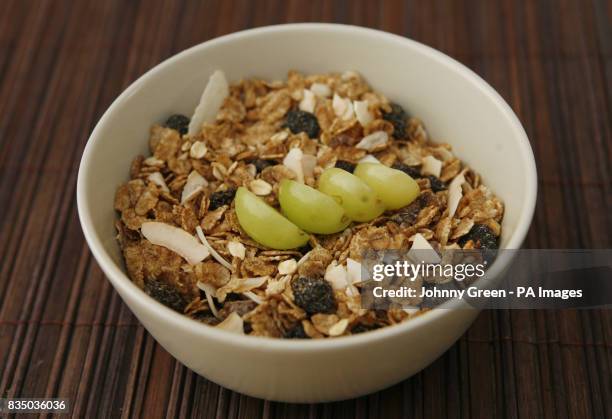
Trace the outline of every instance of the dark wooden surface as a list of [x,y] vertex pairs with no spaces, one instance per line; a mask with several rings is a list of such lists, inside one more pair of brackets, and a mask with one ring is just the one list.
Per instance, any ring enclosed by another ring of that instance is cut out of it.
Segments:
[[107,106],[131,82],[155,64],[185,48],[214,37],[249,27],[300,21],[342,22],[378,28],[410,37],[434,47],[463,62],[491,83],[515,110],[527,130],[538,162],[540,192],[536,215],[526,245],[533,248],[611,248],[612,44],[612,2],[604,0],[514,1],[281,1],[117,1],[1,0],[0,13],[0,396],[25,397],[61,396],[70,399],[74,416],[211,417],[292,417],[529,418],[612,418],[612,312],[606,311],[484,311],[466,335],[443,356],[419,374],[387,390],[355,400],[319,405],[291,405],[254,399],[223,389],[181,366],[146,333],[107,282],[85,244],[76,214],[75,185],[79,160],[88,135]]

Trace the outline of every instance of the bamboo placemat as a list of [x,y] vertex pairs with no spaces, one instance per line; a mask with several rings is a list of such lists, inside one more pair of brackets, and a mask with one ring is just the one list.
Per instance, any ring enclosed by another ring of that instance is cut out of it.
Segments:
[[74,416],[211,417],[291,417],[328,418],[345,417],[478,418],[501,417],[513,418],[612,417],[612,314],[608,311],[484,311],[469,331],[448,352],[421,373],[389,389],[359,399],[321,405],[292,405],[258,400],[223,389],[181,366],[144,331],[105,279],[84,242],[76,213],[75,184],[79,160],[88,136],[101,114],[125,87],[153,65],[183,49],[216,36],[251,27],[295,21],[343,22],[383,29],[424,42],[466,64],[493,85],[515,110],[528,132],[538,163],[540,191],[537,212],[525,246],[533,248],[611,248],[612,40],[612,2],[604,0],[576,1],[326,1],[133,1],[3,0],[0,4],[0,376],[0,397],[65,397],[71,400]]

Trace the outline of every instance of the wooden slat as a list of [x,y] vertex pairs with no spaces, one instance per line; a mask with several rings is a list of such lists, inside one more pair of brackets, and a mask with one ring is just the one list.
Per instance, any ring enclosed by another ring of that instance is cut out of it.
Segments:
[[74,417],[348,418],[385,417],[438,418],[499,417],[508,418],[559,418],[612,417],[612,314],[608,310],[570,311],[484,311],[465,336],[424,371],[384,391],[353,400],[316,405],[296,405],[259,400],[224,389],[183,367],[153,340],[123,304],[94,261],[83,238],[76,213],[75,184],[79,159],[89,133],[108,105],[130,83],[150,67],[181,50],[214,37],[242,29],[285,22],[314,21],[349,23],[386,30],[426,43],[463,62],[487,80],[507,100],[522,121],[532,143],[540,174],[538,208],[525,245],[531,248],[611,248],[612,166],[612,2],[604,0],[570,0],[529,2],[472,0],[442,1],[299,0],[121,1],[88,2],[21,0],[0,1],[0,289],[0,395],[18,397],[69,397]]

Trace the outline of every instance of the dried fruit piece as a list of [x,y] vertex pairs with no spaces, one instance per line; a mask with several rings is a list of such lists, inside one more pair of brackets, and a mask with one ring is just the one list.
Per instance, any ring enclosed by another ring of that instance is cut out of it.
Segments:
[[216,326],[217,328],[225,330],[234,333],[240,334],[244,334],[244,325],[243,320],[240,315],[233,311],[228,317]]
[[391,103],[391,112],[387,113],[383,113],[383,119],[391,122],[394,128],[393,137],[397,139],[405,138],[406,134],[406,125],[407,115],[403,108],[399,104]]
[[397,170],[400,170],[412,177],[414,179],[420,178],[422,177],[420,172],[418,168],[401,163],[396,163],[391,167]]
[[210,198],[209,211],[213,211],[222,206],[226,205],[230,205],[234,198],[236,194],[236,189],[229,189],[225,191],[218,191],[211,194]]
[[299,277],[291,282],[291,286],[296,304],[310,315],[320,313],[330,314],[335,312],[337,308],[337,303],[334,296],[332,286],[325,279],[317,278]]
[[159,302],[176,311],[182,313],[185,308],[187,303],[183,297],[177,289],[171,285],[163,282],[160,280],[151,279],[145,281],[144,288],[145,293],[152,297]]
[[434,175],[430,175],[425,178],[429,179],[431,188],[434,192],[438,192],[446,189],[447,188],[446,184],[437,177],[433,176]]
[[177,131],[182,135],[187,133],[190,120],[187,116],[180,114],[174,114],[169,117],[166,121],[164,125],[169,128],[173,129]]
[[356,165],[356,164],[343,160],[338,160],[335,165],[336,168],[339,168],[346,171],[350,173],[353,173],[355,169]]
[[299,110],[290,110],[287,114],[285,123],[292,133],[297,134],[304,131],[310,138],[317,138],[319,134],[320,128],[316,116],[311,113]]
[[276,165],[277,163],[276,161],[268,159],[258,159],[260,158],[256,159],[247,160],[247,162],[254,165],[256,169],[257,173],[258,173],[264,170],[265,168]]
[[299,322],[294,326],[286,331],[283,337],[287,339],[309,339],[310,337],[305,333],[304,328],[301,322]]
[[475,224],[468,233],[459,239],[459,244],[463,247],[470,240],[474,243],[475,247],[483,249],[492,250],[499,248],[499,239],[491,229],[487,226],[483,224]]

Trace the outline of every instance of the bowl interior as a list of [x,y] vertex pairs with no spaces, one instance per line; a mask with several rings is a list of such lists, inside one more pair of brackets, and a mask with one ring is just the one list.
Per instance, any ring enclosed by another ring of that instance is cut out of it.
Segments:
[[[532,216],[535,199],[536,175],[532,155],[522,127],[510,109],[488,85],[460,64],[438,52],[415,42],[373,30],[337,25],[304,24],[273,27],[241,32],[187,50],[156,67],[138,80],[115,101],[98,124],[88,143],[79,172],[79,211],[88,240],[101,264],[114,262],[115,268],[123,270],[119,249],[115,240],[113,200],[116,187],[127,180],[130,163],[134,156],[148,153],[148,132],[152,123],[164,121],[168,115],[179,112],[190,116],[209,76],[215,69],[222,69],[231,82],[248,77],[283,79],[290,68],[306,73],[355,70],[362,74],[373,87],[424,121],[431,137],[437,141],[450,143],[458,156],[481,174],[485,182],[506,203],[502,247],[514,248],[520,246]],[[100,254],[107,260],[100,261]]]

